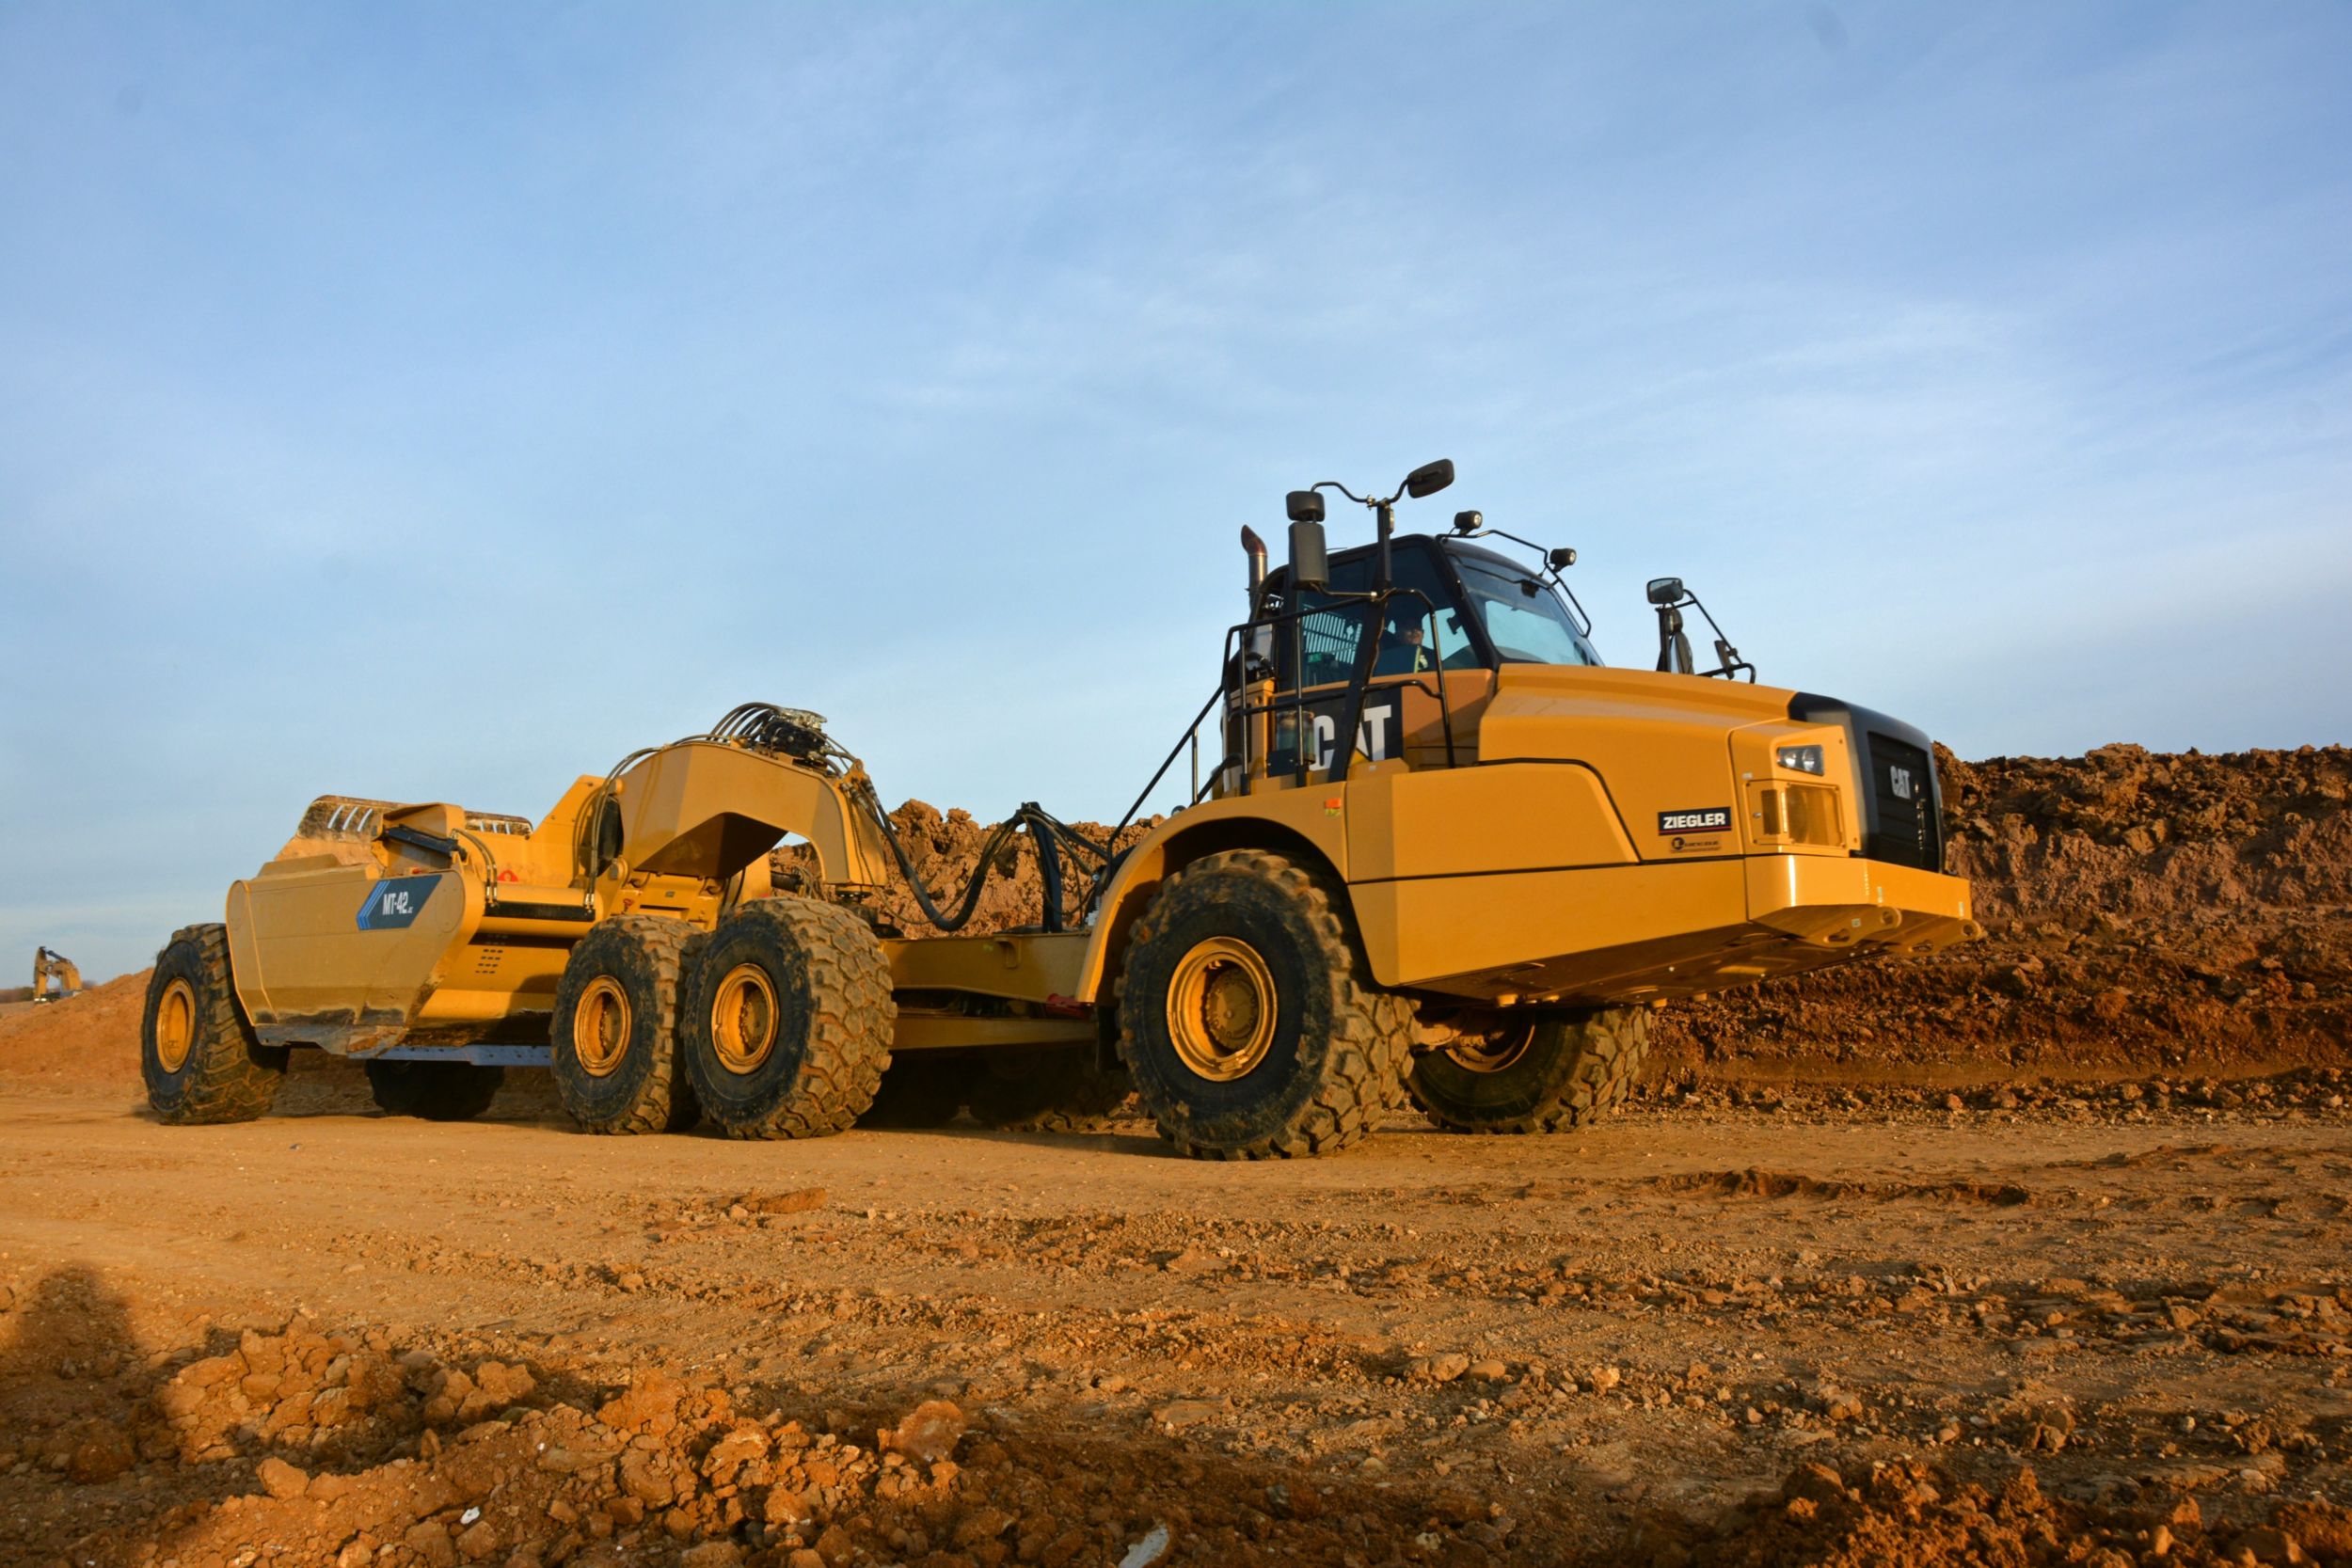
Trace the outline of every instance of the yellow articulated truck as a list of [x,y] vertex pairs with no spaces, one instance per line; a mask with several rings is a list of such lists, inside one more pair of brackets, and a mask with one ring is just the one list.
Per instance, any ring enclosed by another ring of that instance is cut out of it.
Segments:
[[[441,804],[322,797],[276,857],[230,890],[224,922],[179,931],[155,965],[142,1026],[145,1082],[161,1119],[191,1124],[263,1115],[295,1049],[359,1058],[386,1110],[448,1119],[479,1114],[510,1067],[545,1067],[580,1127],[617,1134],[710,1126],[734,1137],[812,1137],[867,1122],[938,1123],[968,1108],[991,1125],[1082,1126],[1133,1094],[1172,1144],[1198,1157],[1301,1156],[1345,1148],[1406,1098],[1447,1130],[1547,1132],[1602,1115],[1625,1096],[1659,1005],[1875,954],[1921,953],[1976,936],[1967,883],[1946,875],[1937,782],[1925,735],[1851,703],[1767,686],[1718,632],[1713,670],[1696,671],[1683,612],[1706,610],[1673,578],[1650,585],[1661,630],[1658,669],[1604,667],[1562,574],[1574,552],[1538,549],[1466,511],[1439,534],[1396,535],[1395,506],[1452,483],[1439,462],[1383,498],[1327,483],[1290,495],[1290,560],[1278,570],[1246,529],[1249,615],[1227,630],[1219,686],[1136,804],[1191,751],[1191,802],[1118,851],[1024,805],[958,896],[926,888],[864,768],[810,712],[748,704],[710,729],[579,779],[538,821]],[[1046,891],[1035,926],[986,935],[959,934],[1011,833],[1029,835]],[[1326,491],[1372,509],[1375,541],[1334,554],[1324,540]],[[894,874],[911,888],[930,930],[903,932],[876,905]],[[815,870],[778,887],[769,856],[788,835],[807,843]]]

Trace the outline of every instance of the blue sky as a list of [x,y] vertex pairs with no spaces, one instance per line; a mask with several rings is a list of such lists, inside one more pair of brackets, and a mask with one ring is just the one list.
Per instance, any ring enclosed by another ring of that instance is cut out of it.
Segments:
[[1764,676],[1902,713],[1972,756],[2132,742],[2214,750],[2347,739],[2352,572],[2352,8],[2338,5],[1381,7],[0,6],[0,958],[47,941],[103,975],[134,967],[277,847],[311,795],[333,790],[538,815],[571,777],[758,697],[819,708],[895,798],[1098,817],[1120,810],[1213,684],[1219,632],[1241,609],[1240,524],[1279,537],[1282,491],[1327,476],[1368,486],[1447,454],[1461,483],[1403,521],[1438,527],[1457,505],[1582,555],[1573,578],[1613,660],[1652,657],[1642,579],[1673,571],[1696,585]]

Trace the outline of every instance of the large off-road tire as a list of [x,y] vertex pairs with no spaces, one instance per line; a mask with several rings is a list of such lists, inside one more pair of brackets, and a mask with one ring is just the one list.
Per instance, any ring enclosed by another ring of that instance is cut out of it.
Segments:
[[896,1011],[887,960],[870,926],[848,910],[789,895],[743,905],[694,945],[688,964],[679,1033],[680,1051],[704,1116],[731,1137],[798,1138],[840,1132],[871,1106],[888,1063]]
[[504,1080],[504,1068],[459,1061],[371,1060],[364,1064],[374,1103],[386,1114],[438,1121],[471,1120],[488,1108]]
[[965,1100],[974,1117],[984,1127],[1004,1131],[1074,1132],[1099,1132],[1111,1125],[1133,1096],[1133,1084],[1127,1071],[1100,1068],[1092,1045],[1031,1052],[984,1052],[968,1060]]
[[212,923],[181,929],[159,955],[147,990],[141,1028],[142,1071],[151,1107],[160,1120],[179,1126],[255,1120],[269,1112],[286,1069],[288,1049],[260,1044],[233,990],[226,927]]
[[671,1130],[687,1096],[677,1067],[675,1042],[682,952],[695,929],[681,920],[660,914],[615,915],[596,924],[572,950],[557,987],[550,1027],[551,1070],[559,1100],[569,1116],[586,1131],[628,1135]]
[[1650,1009],[1630,1006],[1582,1013],[1534,1013],[1484,1034],[1467,1034],[1454,1046],[1422,1054],[1414,1063],[1406,1084],[1413,1103],[1441,1129],[1480,1133],[1526,1133],[1584,1125],[1622,1105],[1646,1052],[1650,1034]]
[[1346,915],[1343,892],[1322,875],[1273,852],[1236,849],[1206,857],[1170,878],[1132,932],[1117,990],[1120,1047],[1137,1093],[1164,1136],[1189,1156],[1215,1158],[1288,1157],[1332,1152],[1362,1138],[1397,1097],[1411,1037],[1408,1004],[1377,989]]
[[969,1059],[959,1054],[922,1051],[893,1053],[869,1108],[857,1118],[856,1126],[873,1129],[923,1130],[939,1128],[954,1120],[963,1108],[964,1090],[973,1068]]

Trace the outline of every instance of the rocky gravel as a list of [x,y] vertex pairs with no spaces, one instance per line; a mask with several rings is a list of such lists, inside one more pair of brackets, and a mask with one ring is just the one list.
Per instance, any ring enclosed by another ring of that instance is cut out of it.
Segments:
[[2014,1106],[1756,1101],[1758,1090],[1656,1098],[1583,1134],[1463,1140],[1396,1125],[1343,1159],[1234,1171],[1169,1158],[1141,1128],[1089,1137],[866,1132],[787,1147],[693,1136],[591,1141],[537,1114],[448,1127],[326,1110],[218,1130],[161,1129],[98,1099],[0,1101],[0,1562],[137,1564],[927,1564],[1186,1562],[2207,1562],[2339,1560],[2352,1486],[2352,1119],[2313,1075],[2232,1104],[2033,1095]]

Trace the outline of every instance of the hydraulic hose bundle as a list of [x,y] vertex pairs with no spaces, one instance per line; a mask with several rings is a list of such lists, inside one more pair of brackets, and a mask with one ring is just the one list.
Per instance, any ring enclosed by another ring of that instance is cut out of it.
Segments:
[[[1032,802],[1024,802],[1010,817],[995,826],[983,845],[977,866],[948,909],[922,879],[897,828],[882,803],[861,761],[825,733],[821,715],[766,703],[747,703],[729,711],[707,734],[685,738],[719,742],[787,757],[835,781],[868,816],[883,839],[923,917],[943,933],[958,931],[972,919],[1001,851],[1016,833],[1025,831],[1034,842],[1043,891],[1041,922],[1048,932],[1067,929],[1070,916],[1062,861],[1064,849],[1090,867],[1079,913],[1090,909],[1107,884],[1117,859],[1108,846],[1096,843]],[[606,810],[620,773],[662,748],[645,748],[616,762],[581,815],[577,849],[592,876],[618,847],[599,845]]]
[[868,783],[858,790],[859,800],[888,844],[896,863],[925,919],[939,930],[953,933],[972,918],[1000,851],[1015,833],[1026,829],[1035,847],[1042,887],[1042,924],[1047,932],[1066,929],[1067,918],[1060,855],[1062,846],[1094,863],[1082,910],[1091,906],[1104,888],[1116,858],[1108,847],[1082,835],[1034,802],[1024,802],[1010,817],[995,826],[980,849],[978,861],[951,912],[944,911],[915,868],[897,829]]

